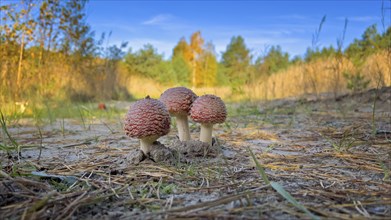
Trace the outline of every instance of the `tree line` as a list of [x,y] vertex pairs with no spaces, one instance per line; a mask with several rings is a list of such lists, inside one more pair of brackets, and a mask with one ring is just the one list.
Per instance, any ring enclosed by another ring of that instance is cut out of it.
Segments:
[[[304,64],[332,58],[337,60],[335,65],[329,68],[335,68],[335,72],[347,79],[351,85],[347,85],[348,88],[354,90],[364,89],[368,83],[368,79],[364,79],[362,75],[363,66],[369,56],[381,51],[388,51],[390,54],[391,26],[383,33],[378,32],[376,25],[372,25],[367,28],[359,39],[356,39],[343,50],[340,40],[337,43],[337,47],[332,46],[320,48],[316,46],[309,47],[303,57],[298,56],[292,57],[279,46],[273,46],[267,47],[264,53],[258,57],[254,58],[250,50],[245,43],[245,39],[241,36],[236,36],[232,37],[230,42],[221,56],[221,60],[218,60],[213,44],[204,40],[200,31],[193,33],[190,37],[188,41],[184,38],[180,39],[174,48],[171,58],[167,60],[163,60],[163,55],[158,53],[156,48],[149,44],[145,45],[142,49],[135,51],[129,50],[125,56],[123,61],[130,73],[153,79],[163,84],[178,84],[194,87],[230,86],[234,89],[240,88],[240,86],[250,84],[263,77],[267,77],[287,69],[291,66]],[[349,72],[342,70],[340,66],[343,59],[349,60],[356,67],[355,71]]]

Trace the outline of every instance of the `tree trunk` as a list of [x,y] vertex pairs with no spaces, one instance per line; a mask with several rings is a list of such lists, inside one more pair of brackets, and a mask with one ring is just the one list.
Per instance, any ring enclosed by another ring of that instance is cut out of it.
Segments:
[[193,90],[196,86],[196,64],[195,57],[192,62],[192,68],[193,66],[192,71],[192,84]]
[[25,35],[23,32],[22,36],[22,40],[20,48],[19,60],[18,64],[17,81],[17,91],[15,95],[17,96],[17,99],[20,95],[21,88],[22,72],[22,64],[24,48],[24,43]]

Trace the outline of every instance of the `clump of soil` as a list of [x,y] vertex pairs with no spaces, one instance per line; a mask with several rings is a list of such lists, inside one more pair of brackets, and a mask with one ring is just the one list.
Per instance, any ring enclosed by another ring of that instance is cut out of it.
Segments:
[[130,151],[126,157],[126,159],[128,162],[128,163],[137,165],[138,164],[143,161],[147,158],[145,154],[139,149],[135,149],[131,151]]
[[175,149],[179,152],[188,157],[198,157],[202,156],[203,157],[212,156],[217,156],[218,152],[218,146],[215,141],[211,146],[207,143],[195,140],[185,141],[180,141],[178,140],[174,142],[174,149]]
[[173,144],[172,148],[169,148],[157,141],[153,143],[153,149],[146,155],[139,149],[132,150],[126,157],[128,163],[136,165],[147,159],[149,159],[155,162],[163,162],[171,164],[178,162],[178,158],[180,158],[180,162],[188,163],[192,158],[197,157],[217,157],[219,150],[218,146],[215,141],[211,146],[207,143],[202,142],[197,140],[184,141],[176,140]]
[[127,161],[131,164],[135,164],[136,165],[147,159],[149,159],[155,162],[166,162],[172,164],[174,164],[176,160],[177,162],[175,155],[178,153],[176,151],[169,148],[157,141],[156,140],[153,144],[153,149],[146,155],[139,149],[132,150],[126,157]]
[[176,160],[176,156],[175,158],[176,152],[169,148],[168,148],[159,142],[155,142],[154,145],[156,145],[149,154],[149,158],[156,162],[168,162],[172,164],[174,164]]

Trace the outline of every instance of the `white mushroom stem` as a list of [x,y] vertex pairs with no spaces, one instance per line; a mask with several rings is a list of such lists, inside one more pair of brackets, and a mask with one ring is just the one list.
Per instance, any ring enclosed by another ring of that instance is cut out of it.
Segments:
[[209,144],[210,146],[212,143],[212,136],[213,124],[201,124],[200,139],[201,142],[204,142]]
[[147,155],[152,149],[153,142],[154,142],[160,137],[158,136],[149,136],[147,137],[141,138],[140,141],[140,147],[144,154]]
[[175,115],[176,119],[176,121],[178,132],[179,137],[180,141],[188,141],[191,139],[189,129],[188,120],[188,116],[186,115]]

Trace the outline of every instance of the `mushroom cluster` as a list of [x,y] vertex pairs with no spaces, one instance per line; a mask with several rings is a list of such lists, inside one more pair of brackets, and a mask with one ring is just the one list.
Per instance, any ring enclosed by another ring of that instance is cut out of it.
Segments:
[[140,147],[143,154],[147,155],[152,151],[154,146],[160,146],[154,143],[158,138],[167,134],[170,129],[170,116],[175,117],[178,131],[179,140],[184,143],[191,140],[188,122],[189,115],[193,121],[201,124],[200,139],[201,143],[207,144],[208,146],[212,146],[212,132],[214,124],[222,123],[226,120],[227,114],[225,105],[221,98],[211,94],[203,95],[198,97],[193,91],[185,87],[176,87],[168,89],[161,94],[159,100],[153,99],[148,96],[144,99],[138,101],[131,105],[126,116],[125,121],[124,129],[127,136],[140,139]]

